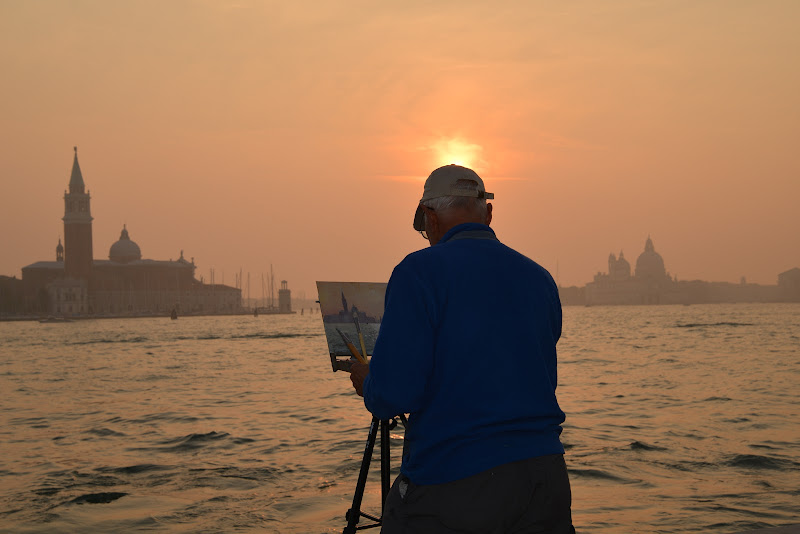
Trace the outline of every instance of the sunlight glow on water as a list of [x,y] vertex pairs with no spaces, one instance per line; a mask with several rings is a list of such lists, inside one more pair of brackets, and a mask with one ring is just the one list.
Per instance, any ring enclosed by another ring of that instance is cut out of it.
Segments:
[[[0,323],[0,526],[2,532],[101,532],[163,529],[173,531],[341,532],[353,492],[370,417],[352,391],[347,374],[331,372],[320,315],[109,320],[94,320],[66,324]],[[563,435],[573,490],[573,518],[579,532],[732,532],[796,522],[800,449],[798,386],[800,375],[800,305],[720,305],[706,306],[565,308],[564,336],[559,344],[559,400],[568,417]],[[378,513],[379,475],[375,458],[363,510]],[[394,464],[398,463],[403,430],[393,431]]]

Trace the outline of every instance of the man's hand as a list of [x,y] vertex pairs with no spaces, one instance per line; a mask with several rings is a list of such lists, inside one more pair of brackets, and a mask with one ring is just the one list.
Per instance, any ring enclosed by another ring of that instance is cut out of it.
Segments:
[[353,384],[353,386],[359,396],[363,397],[363,384],[365,379],[369,372],[369,365],[357,362],[352,364],[350,371],[350,378]]

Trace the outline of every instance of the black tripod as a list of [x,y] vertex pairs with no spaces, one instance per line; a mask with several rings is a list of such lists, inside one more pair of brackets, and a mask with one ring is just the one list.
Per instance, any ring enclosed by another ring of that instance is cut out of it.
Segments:
[[[397,419],[381,420],[373,416],[368,435],[358,479],[351,508],[346,512],[347,526],[343,529],[343,534],[353,534],[357,531],[381,526],[383,510],[390,487],[390,452],[389,431],[397,426]],[[381,457],[381,517],[375,517],[360,510],[368,473],[379,427],[381,434]],[[370,525],[356,526],[362,516],[374,522]],[[400,418],[406,425],[406,417],[401,414]]]

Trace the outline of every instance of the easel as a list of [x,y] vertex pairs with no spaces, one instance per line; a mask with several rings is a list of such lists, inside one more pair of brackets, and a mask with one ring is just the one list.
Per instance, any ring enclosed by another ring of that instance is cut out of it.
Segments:
[[[383,509],[390,487],[390,452],[389,431],[395,428],[398,421],[394,418],[387,420],[380,420],[373,416],[370,426],[351,508],[346,512],[345,517],[348,522],[342,534],[353,534],[357,531],[381,526]],[[379,429],[381,434],[381,517],[376,517],[361,511],[361,507],[367,478],[377,436]],[[337,331],[345,343],[353,357],[366,364],[366,360],[345,333],[337,328]],[[349,372],[353,360],[340,360],[332,352],[330,356],[333,371],[342,371]],[[356,325],[362,347],[363,354],[366,354],[363,337],[356,319]],[[361,517],[365,517],[374,523],[356,527]],[[400,414],[399,418],[407,428],[407,420],[404,414]]]
[[[373,416],[370,426],[351,508],[344,514],[348,525],[343,529],[343,534],[354,534],[358,531],[382,526],[383,511],[390,488],[391,466],[389,432],[396,427],[398,417],[407,428],[407,420],[404,414],[400,414],[396,417],[381,420]],[[381,456],[381,514],[378,518],[360,510],[365,490],[369,470],[379,429],[381,436],[380,452]],[[353,306],[352,316],[361,350],[357,348],[346,333],[339,328],[335,328],[348,350],[352,358],[348,360],[341,360],[337,358],[337,354],[331,351],[330,355],[332,370],[350,372],[351,366],[355,360],[363,364],[368,364],[366,344],[360,324],[358,313]],[[363,516],[374,523],[360,526],[356,526]],[[343,311],[349,313],[346,301],[342,291]],[[341,321],[334,321],[335,325]]]
[[[390,454],[389,431],[396,427],[397,421],[393,419],[389,420],[380,420],[373,416],[369,431],[351,508],[347,512],[345,516],[348,522],[342,534],[353,534],[357,531],[381,526],[384,506],[390,487]],[[367,477],[377,435],[379,428],[381,435],[380,451],[381,467],[381,517],[376,517],[361,511],[361,505],[365,489]],[[361,526],[356,526],[362,516],[370,519],[374,523]],[[401,414],[401,418],[405,425],[405,417]]]

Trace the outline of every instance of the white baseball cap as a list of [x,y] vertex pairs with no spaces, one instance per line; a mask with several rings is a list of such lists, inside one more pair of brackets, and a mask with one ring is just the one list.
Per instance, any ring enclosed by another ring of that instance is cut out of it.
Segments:
[[[476,172],[471,169],[454,164],[450,164],[436,169],[430,174],[425,183],[423,195],[420,200],[420,204],[425,201],[446,196],[458,196],[489,199],[493,199],[495,194],[486,192],[483,181]],[[414,216],[413,228],[418,231],[424,230],[424,211],[419,205]],[[465,189],[457,186],[458,180],[471,180],[478,184],[477,189]]]

